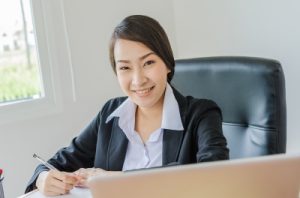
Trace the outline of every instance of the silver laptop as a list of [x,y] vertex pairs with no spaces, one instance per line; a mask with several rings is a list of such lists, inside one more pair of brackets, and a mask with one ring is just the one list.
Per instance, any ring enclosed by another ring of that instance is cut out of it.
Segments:
[[276,155],[261,157],[244,159],[216,162],[203,163],[197,164],[155,169],[139,171],[129,172],[122,175],[106,177],[95,177],[88,181],[88,185],[94,198],[298,198],[299,194],[300,180],[300,154],[298,155]]

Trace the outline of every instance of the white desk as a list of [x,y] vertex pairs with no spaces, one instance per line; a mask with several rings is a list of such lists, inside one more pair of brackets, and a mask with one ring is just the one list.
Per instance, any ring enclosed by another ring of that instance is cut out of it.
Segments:
[[87,188],[75,188],[71,190],[69,194],[58,196],[54,196],[49,197],[44,195],[37,190],[32,191],[26,194],[19,197],[17,198],[59,198],[57,197],[62,198],[92,198],[92,196],[90,190]]

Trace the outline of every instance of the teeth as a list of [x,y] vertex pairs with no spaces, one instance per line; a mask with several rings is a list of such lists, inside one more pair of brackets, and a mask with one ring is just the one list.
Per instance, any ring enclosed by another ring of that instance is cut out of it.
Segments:
[[151,88],[147,88],[149,89],[140,90],[136,90],[136,93],[139,94],[145,94],[149,92]]

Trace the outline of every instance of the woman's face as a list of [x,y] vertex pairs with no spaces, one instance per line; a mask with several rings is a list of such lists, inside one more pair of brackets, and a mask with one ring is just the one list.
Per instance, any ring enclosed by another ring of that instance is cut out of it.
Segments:
[[142,108],[150,108],[155,107],[158,105],[162,105],[164,93],[166,87],[167,81],[167,75],[170,71],[165,64],[162,59],[158,56],[151,50],[142,43],[123,39],[118,39],[115,44],[114,53],[115,60],[116,64],[116,71],[118,80],[121,88],[126,95],[137,105]]

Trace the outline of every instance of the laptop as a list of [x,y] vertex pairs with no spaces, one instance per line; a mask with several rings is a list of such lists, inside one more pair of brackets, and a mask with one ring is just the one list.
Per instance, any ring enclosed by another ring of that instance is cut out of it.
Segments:
[[299,194],[300,180],[300,154],[296,154],[290,155],[280,154],[261,157],[233,160],[195,164],[164,168],[158,168],[147,170],[127,172],[122,175],[96,177],[92,178],[88,181],[88,185],[94,198],[298,198]]

